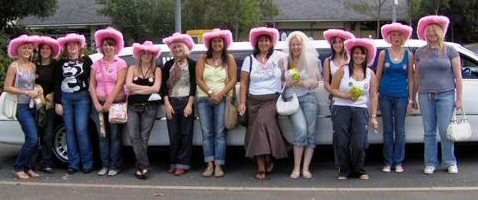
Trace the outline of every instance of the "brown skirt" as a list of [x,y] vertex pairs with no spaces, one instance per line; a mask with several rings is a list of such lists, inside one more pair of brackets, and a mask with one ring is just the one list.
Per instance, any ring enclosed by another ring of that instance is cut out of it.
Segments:
[[287,158],[287,153],[286,148],[278,123],[278,117],[276,109],[276,101],[279,96],[278,94],[260,95],[254,95],[248,94],[248,114],[249,118],[247,130],[248,134],[246,141],[246,157],[252,158],[261,155],[271,155],[275,158]]

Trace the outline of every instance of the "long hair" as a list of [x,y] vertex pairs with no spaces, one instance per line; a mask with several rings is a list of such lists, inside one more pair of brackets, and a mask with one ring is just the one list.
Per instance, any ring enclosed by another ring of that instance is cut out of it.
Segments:
[[[62,50],[60,58],[65,59],[69,59],[72,57],[69,54],[67,47],[69,42],[67,43],[65,43],[63,48],[62,49],[64,50]],[[78,60],[79,59],[80,59],[85,56],[86,56],[85,53],[87,47],[82,48],[80,43],[77,42],[79,50]]]
[[50,46],[46,44],[42,43],[40,44],[39,44],[37,52],[34,54],[33,59],[33,63],[35,63],[37,65],[41,65],[42,56],[41,55],[41,50],[44,46],[48,46],[50,48],[51,52],[50,56],[49,57],[51,63],[54,59],[53,58],[54,51],[53,53],[53,48]]
[[271,43],[271,46],[267,53],[266,58],[269,58],[272,54],[274,50],[274,45],[272,43],[272,37],[269,35],[266,34],[258,36],[258,40],[257,41],[255,45],[254,43],[253,54],[254,58],[256,56],[260,53],[260,50],[258,46],[260,39],[260,38],[264,37],[268,39]]
[[299,63],[303,68],[306,72],[307,77],[304,78],[309,79],[313,79],[317,81],[322,78],[320,76],[319,55],[316,49],[312,45],[310,40],[303,32],[297,31],[293,31],[295,32],[290,33],[286,40],[287,46],[285,50],[289,55],[289,57],[292,57],[292,50],[291,45],[293,40],[297,40],[301,45],[301,52],[298,59]]
[[[153,72],[153,78],[154,76],[154,71],[156,70],[154,70],[156,66],[156,61],[154,55],[152,55],[151,61],[150,63],[150,67],[149,65],[148,70],[149,72]],[[144,50],[137,59],[137,69],[136,69],[138,73],[140,73],[142,75],[141,67],[142,67],[143,62],[141,58],[141,57],[144,53]],[[146,78],[146,77],[142,77],[145,78]],[[145,75],[147,76],[147,74]]]
[[331,58],[332,60],[336,58],[336,56],[342,56],[343,59],[348,60],[349,58],[349,56],[345,49],[345,46],[344,41],[346,41],[342,39],[342,41],[341,41],[343,46],[341,51],[340,52],[336,52],[333,47],[333,45],[335,42],[339,42],[336,40],[340,38],[339,37],[335,37],[332,39],[331,50]]
[[105,43],[109,45],[109,46],[113,46],[115,47],[115,51],[117,51],[116,47],[117,43],[114,39],[110,38],[107,38],[103,40],[102,45],[101,43],[99,49],[102,54],[104,54],[103,47],[103,46]]
[[[170,72],[164,72],[166,73],[170,73],[169,79],[168,79],[166,84],[167,84],[169,91],[167,92],[171,93],[172,90],[175,86],[178,80],[179,81],[180,80],[182,75],[180,67],[178,61],[179,63],[179,59],[178,55],[175,55],[171,50],[171,52],[174,57],[174,59],[172,67],[171,66]],[[177,44],[178,44],[183,47],[182,48],[186,57],[187,60],[189,60],[189,58],[190,50],[186,44],[182,42],[178,42]],[[170,45],[170,50],[172,46],[174,44],[176,44],[174,42]]]
[[[223,63],[223,64],[227,64],[229,59],[228,58],[228,52],[226,42],[223,38],[223,48],[221,52],[221,59]],[[210,59],[213,58],[212,39],[207,48],[207,51],[205,55],[206,55],[206,59]]]
[[[438,37],[438,48],[440,56],[445,54],[445,42],[444,44],[445,36],[444,31],[439,25],[433,24],[431,25],[430,25],[426,28],[427,30],[430,29],[436,33]],[[427,45],[426,52],[426,56],[429,53],[431,48],[430,45]],[[428,39],[427,37],[427,41],[428,43]]]
[[360,52],[365,54],[365,58],[361,66],[363,70],[364,77],[366,77],[367,62],[368,58],[368,52],[366,48],[361,46],[357,46],[353,48],[352,47],[351,53],[352,61],[350,65],[349,64],[350,76],[354,75],[353,74],[353,71],[356,64],[355,63],[353,59],[353,55],[355,51],[356,50],[358,50],[362,51]]

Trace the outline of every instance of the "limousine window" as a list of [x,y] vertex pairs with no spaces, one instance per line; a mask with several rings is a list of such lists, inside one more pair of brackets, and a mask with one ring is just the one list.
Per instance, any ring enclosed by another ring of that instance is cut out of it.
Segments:
[[478,65],[477,61],[472,60],[471,58],[465,55],[461,54],[460,53],[460,57],[462,66],[462,75],[464,79],[478,79]]

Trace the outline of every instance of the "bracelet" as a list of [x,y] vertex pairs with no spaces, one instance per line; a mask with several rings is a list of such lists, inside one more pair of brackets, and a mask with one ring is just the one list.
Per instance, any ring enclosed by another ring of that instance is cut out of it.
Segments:
[[376,118],[376,114],[372,114],[372,118]]
[[408,103],[411,104],[414,102],[411,100],[409,100]]

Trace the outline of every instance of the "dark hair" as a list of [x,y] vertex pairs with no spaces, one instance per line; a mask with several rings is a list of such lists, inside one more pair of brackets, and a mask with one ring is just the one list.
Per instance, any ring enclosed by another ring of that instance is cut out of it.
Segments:
[[101,53],[103,53],[103,51],[102,47],[105,43],[109,45],[110,46],[115,46],[115,48],[117,44],[116,40],[115,40],[111,38],[107,38],[105,39],[104,39],[100,45],[101,45],[99,49],[100,49]]
[[53,61],[54,50],[53,49],[51,46],[44,43],[40,43],[42,44],[39,44],[38,49],[34,55],[33,58],[33,63],[35,63],[37,65],[41,65],[41,52],[40,54],[41,49],[45,46],[48,46],[50,48],[51,52],[50,56],[50,60]]
[[[221,55],[221,58],[224,64],[227,64],[228,62],[228,54],[226,42],[223,38],[221,38],[223,42],[223,47]],[[212,39],[207,48],[206,57],[206,59],[210,59],[213,58],[213,54],[212,43],[213,40]]]
[[365,78],[366,76],[367,63],[368,57],[368,52],[366,48],[362,46],[357,46],[351,49],[352,58],[352,61],[349,68],[350,72],[350,76],[352,76],[354,67],[355,67],[355,62],[353,60],[353,55],[355,50],[358,49],[363,53],[365,53],[365,60],[363,64],[362,65],[364,76]]
[[266,58],[268,58],[272,55],[274,48],[274,46],[272,44],[272,37],[270,35],[264,34],[259,36],[258,37],[258,38],[255,44],[254,45],[253,53],[254,57],[258,55],[260,52],[258,45],[260,38],[264,37],[271,41],[271,46],[266,56]]
[[[337,56],[337,51],[336,53],[333,47],[333,45],[338,37],[334,37],[332,40],[331,49],[331,59],[332,59],[336,58],[334,57]],[[348,58],[348,56],[345,49],[345,44],[344,47],[343,47],[341,52],[338,53],[340,53],[344,56],[342,57],[347,60]],[[344,41],[343,39],[342,43]]]

